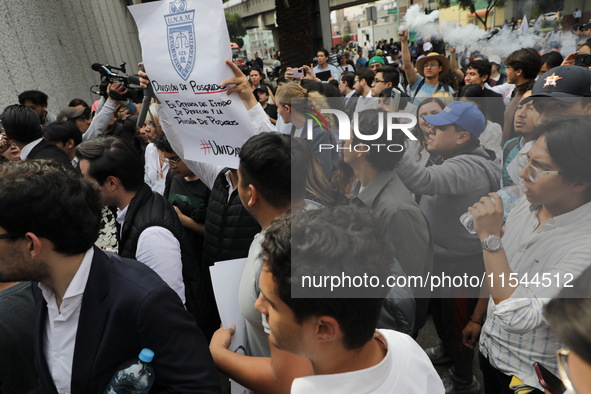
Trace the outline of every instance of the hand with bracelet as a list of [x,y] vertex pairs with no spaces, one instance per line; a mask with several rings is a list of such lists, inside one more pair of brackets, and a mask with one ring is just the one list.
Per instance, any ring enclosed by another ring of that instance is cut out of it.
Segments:
[[462,331],[462,341],[463,345],[471,349],[474,349],[475,345],[478,341],[481,330],[482,329],[483,321],[478,320],[471,317],[470,316],[469,321]]
[[463,345],[473,350],[478,341],[486,315],[488,300],[488,291],[481,289],[480,297],[466,325],[462,331],[462,341]]

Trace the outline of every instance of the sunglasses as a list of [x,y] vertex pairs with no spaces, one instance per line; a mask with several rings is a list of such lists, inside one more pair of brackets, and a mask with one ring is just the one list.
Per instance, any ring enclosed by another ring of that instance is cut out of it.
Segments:
[[17,234],[11,233],[3,233],[5,234],[0,234],[0,239],[12,239],[21,237],[22,236]]

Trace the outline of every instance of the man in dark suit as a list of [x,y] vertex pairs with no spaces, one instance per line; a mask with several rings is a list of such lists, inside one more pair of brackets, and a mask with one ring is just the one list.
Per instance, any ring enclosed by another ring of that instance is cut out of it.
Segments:
[[353,86],[355,83],[355,73],[347,71],[341,74],[339,85],[339,89],[340,93],[344,96],[343,101],[345,111],[349,117],[352,117],[356,107],[357,103],[357,98],[358,96]]
[[35,364],[39,379],[38,393],[102,393],[120,364],[137,356],[142,348],[150,348],[155,354],[153,364],[156,380],[151,392],[219,393],[219,383],[207,345],[201,332],[175,292],[151,269],[136,261],[106,254],[92,246],[98,235],[101,207],[100,198],[95,186],[72,168],[56,162],[22,161],[0,165],[0,206],[11,208],[0,210],[0,283],[27,280],[36,281],[37,315],[35,334]]
[[0,118],[7,137],[13,141],[21,151],[21,159],[52,159],[67,164],[71,164],[70,160],[66,154],[56,146],[43,139],[42,128],[39,117],[36,112],[32,109],[16,103],[5,108]]

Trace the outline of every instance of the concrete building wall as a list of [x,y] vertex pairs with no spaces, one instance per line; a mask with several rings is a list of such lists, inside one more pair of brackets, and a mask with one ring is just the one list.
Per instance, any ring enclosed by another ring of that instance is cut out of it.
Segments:
[[0,111],[8,105],[18,102],[17,97],[20,92],[33,89],[42,91],[49,95],[48,112],[56,114],[74,98],[81,98],[90,103],[98,97],[90,92],[90,86],[100,82],[99,74],[91,69],[93,62],[116,65],[126,61],[128,73],[137,72],[137,63],[141,58],[141,51],[135,24],[126,7],[126,2],[121,0],[11,0],[0,2]]

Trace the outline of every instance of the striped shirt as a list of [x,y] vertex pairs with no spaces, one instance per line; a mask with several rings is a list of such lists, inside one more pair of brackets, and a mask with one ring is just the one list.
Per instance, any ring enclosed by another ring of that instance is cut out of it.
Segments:
[[[480,351],[488,359],[492,366],[509,376],[516,376],[528,385],[542,389],[532,366],[533,362],[540,362],[558,376],[556,352],[561,346],[557,337],[552,333],[543,316],[543,306],[567,284],[572,284],[572,280],[581,274],[591,263],[591,201],[572,211],[552,218],[540,227],[537,217],[537,207],[527,201],[524,197],[511,212],[507,220],[506,231],[502,239],[510,268],[520,281],[511,298],[503,301],[496,305],[489,299],[487,318],[480,337]],[[510,278],[506,278],[505,287]]]

